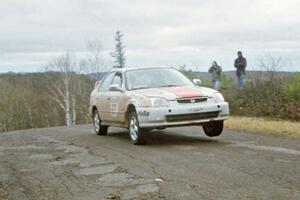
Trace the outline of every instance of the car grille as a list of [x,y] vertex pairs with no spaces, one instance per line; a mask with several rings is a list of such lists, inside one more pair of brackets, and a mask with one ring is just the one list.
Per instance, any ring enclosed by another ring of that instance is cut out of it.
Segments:
[[185,114],[171,115],[167,115],[166,118],[167,122],[178,122],[182,121],[199,120],[204,119],[213,118],[217,117],[219,113],[219,111],[216,111],[212,112],[205,112],[199,113]]
[[207,97],[202,97],[200,98],[183,99],[177,99],[177,102],[180,103],[196,103],[203,102],[207,101]]

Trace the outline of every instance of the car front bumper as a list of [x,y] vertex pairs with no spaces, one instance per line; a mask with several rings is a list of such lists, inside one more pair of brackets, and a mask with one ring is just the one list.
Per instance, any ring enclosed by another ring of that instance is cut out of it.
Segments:
[[206,122],[215,121],[225,120],[229,118],[229,107],[227,102],[222,102],[218,103],[209,103],[199,104],[197,103],[193,104],[183,105],[164,107],[157,107],[145,108],[141,107],[137,109],[138,118],[140,127],[145,128],[155,128],[174,127],[179,126],[200,125]]

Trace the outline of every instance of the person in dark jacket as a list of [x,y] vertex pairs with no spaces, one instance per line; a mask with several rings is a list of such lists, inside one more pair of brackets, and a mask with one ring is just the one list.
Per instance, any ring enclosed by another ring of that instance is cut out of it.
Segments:
[[245,85],[246,68],[247,64],[246,58],[244,58],[241,51],[239,51],[237,52],[238,58],[235,60],[234,65],[235,69],[236,67],[236,73],[238,80],[240,89],[244,89]]
[[216,61],[213,61],[211,66],[208,71],[212,76],[213,88],[218,91],[220,90],[221,82],[221,76],[222,68],[218,65]]

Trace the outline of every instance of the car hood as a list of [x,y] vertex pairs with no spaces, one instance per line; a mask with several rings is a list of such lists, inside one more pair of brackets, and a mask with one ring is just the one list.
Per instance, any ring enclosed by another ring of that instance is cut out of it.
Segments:
[[175,87],[165,87],[157,88],[145,89],[135,90],[134,93],[141,95],[145,97],[154,98],[164,98],[168,100],[174,100],[180,98],[193,98],[202,97],[206,96],[211,97],[213,93],[216,93],[217,91],[212,89],[203,87],[183,86],[177,86]]

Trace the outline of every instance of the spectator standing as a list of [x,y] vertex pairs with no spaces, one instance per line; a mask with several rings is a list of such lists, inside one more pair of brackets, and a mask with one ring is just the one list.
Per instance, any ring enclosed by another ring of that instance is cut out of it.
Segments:
[[208,71],[209,71],[209,72],[212,76],[212,78],[213,88],[218,91],[220,90],[221,82],[221,78],[222,68],[218,65],[216,61],[213,61],[211,66]]
[[236,74],[238,79],[239,87],[240,89],[244,89],[245,85],[246,68],[247,64],[246,58],[244,58],[241,51],[238,51],[237,53],[238,57],[239,58],[235,59],[234,66],[236,69]]

